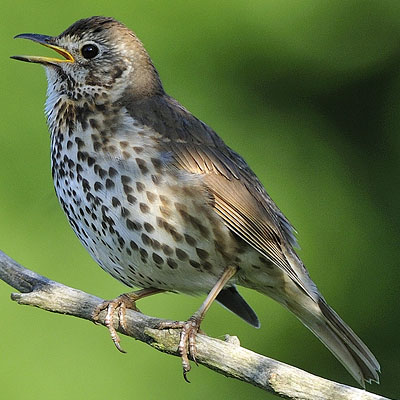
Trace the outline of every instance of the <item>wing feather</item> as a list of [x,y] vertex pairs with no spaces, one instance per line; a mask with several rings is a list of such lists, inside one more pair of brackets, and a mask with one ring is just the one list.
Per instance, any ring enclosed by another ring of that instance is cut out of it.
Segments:
[[305,292],[309,293],[301,279],[304,274],[302,270],[303,266],[297,258],[291,259],[293,252],[292,246],[297,245],[293,227],[269,196],[261,183],[242,157],[229,148],[213,130],[194,116],[175,100],[167,95],[138,98],[132,92],[132,97],[126,96],[126,107],[133,119],[153,130],[157,142],[169,163],[190,174],[203,175],[203,181],[212,199],[215,211],[220,215],[226,226],[264,256],[288,274]]
[[285,218],[281,221],[275,209],[269,205],[273,202],[266,193],[258,179],[243,160],[239,158],[239,163],[235,165],[235,157],[239,157],[235,152],[233,158],[229,157],[217,148],[198,144],[180,142],[168,147],[173,150],[170,154],[176,166],[191,173],[204,174],[204,182],[213,199],[213,206],[228,228],[254,248],[261,254],[288,274],[305,292],[310,293],[301,279],[301,272],[289,262],[285,255],[284,246],[291,246],[287,236],[288,222]]

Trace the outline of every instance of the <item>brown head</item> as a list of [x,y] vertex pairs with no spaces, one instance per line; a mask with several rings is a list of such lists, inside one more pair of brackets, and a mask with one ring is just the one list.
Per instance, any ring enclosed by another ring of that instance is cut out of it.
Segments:
[[73,100],[95,97],[105,93],[117,96],[127,91],[135,97],[150,96],[164,93],[158,74],[140,40],[126,26],[112,18],[106,17],[91,17],[86,19],[79,20],[58,36],[50,36],[34,34],[20,34],[15,37],[29,39],[54,50],[64,57],[64,59],[32,56],[15,56],[11,58],[23,61],[43,64],[46,69],[48,80],[48,97],[64,95]]

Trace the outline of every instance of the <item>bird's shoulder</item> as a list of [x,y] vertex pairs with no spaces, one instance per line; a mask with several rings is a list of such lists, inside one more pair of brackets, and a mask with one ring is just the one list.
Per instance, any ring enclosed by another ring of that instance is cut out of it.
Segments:
[[[177,101],[168,95],[138,99],[127,103],[127,108],[133,119],[157,132],[162,150],[169,155],[174,165],[178,168],[193,174],[204,174],[204,182],[212,196],[214,206],[229,227],[241,236],[250,235],[250,230],[256,230],[254,237],[259,237],[263,243],[265,238],[270,242],[278,245],[284,241],[291,245],[297,246],[294,229],[290,223],[268,194],[258,178],[243,158],[228,146],[224,142],[213,129],[196,117]],[[261,249],[264,245],[258,244],[256,248]],[[235,225],[239,221],[239,226]]]

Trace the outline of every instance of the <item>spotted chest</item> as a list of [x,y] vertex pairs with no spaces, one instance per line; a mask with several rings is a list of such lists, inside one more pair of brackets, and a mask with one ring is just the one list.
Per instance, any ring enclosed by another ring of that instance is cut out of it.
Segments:
[[[238,257],[238,243],[209,205],[200,178],[187,177],[169,168],[164,155],[157,150],[154,133],[143,126],[138,126],[130,117],[121,114],[121,110],[96,113],[96,110],[80,111],[67,105],[62,107],[57,123],[51,124],[52,138],[52,170],[56,192],[62,207],[75,233],[101,267],[117,279],[129,286],[153,287],[190,293],[206,292],[211,289],[226,266],[240,261]],[[109,115],[109,120],[105,120],[104,115]]]

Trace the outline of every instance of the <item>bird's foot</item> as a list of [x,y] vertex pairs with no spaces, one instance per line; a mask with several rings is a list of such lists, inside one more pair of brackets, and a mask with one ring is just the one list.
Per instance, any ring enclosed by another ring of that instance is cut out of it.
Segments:
[[197,333],[202,333],[200,327],[201,319],[194,315],[186,321],[175,321],[171,322],[167,321],[163,322],[159,325],[159,329],[182,329],[179,343],[178,350],[182,360],[183,376],[186,382],[190,383],[187,377],[187,373],[191,370],[189,359],[189,355],[193,361],[198,365],[196,359],[196,337]]
[[129,309],[139,312],[141,311],[136,306],[136,301],[140,299],[157,293],[164,292],[164,290],[150,288],[148,289],[143,289],[135,292],[123,294],[112,300],[108,300],[103,302],[98,305],[92,314],[92,318],[93,322],[97,323],[99,319],[99,316],[102,311],[107,310],[107,313],[104,322],[109,331],[114,344],[119,351],[123,353],[127,353],[122,348],[120,344],[120,338],[113,323],[114,317],[118,309],[118,323],[124,331],[127,331],[126,314],[126,310]]
[[92,315],[92,319],[95,323],[98,322],[99,316],[103,310],[107,310],[107,313],[104,322],[109,331],[114,344],[119,351],[123,353],[127,353],[122,348],[120,344],[120,338],[114,326],[113,321],[114,316],[118,309],[118,322],[121,327],[126,331],[127,330],[126,323],[126,308],[131,309],[135,311],[141,311],[136,307],[135,300],[131,298],[130,294],[123,294],[112,300],[108,300],[101,303],[97,306]]
[[178,349],[182,360],[183,374],[184,380],[190,383],[187,377],[187,373],[191,370],[189,359],[189,355],[197,366],[196,355],[196,337],[197,333],[202,333],[200,330],[200,325],[207,311],[224,286],[237,271],[237,267],[229,266],[224,271],[222,275],[211,290],[199,309],[198,309],[196,313],[186,321],[167,322],[163,322],[159,325],[159,329],[182,329]]

